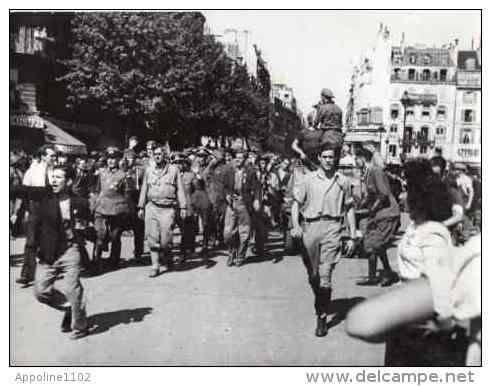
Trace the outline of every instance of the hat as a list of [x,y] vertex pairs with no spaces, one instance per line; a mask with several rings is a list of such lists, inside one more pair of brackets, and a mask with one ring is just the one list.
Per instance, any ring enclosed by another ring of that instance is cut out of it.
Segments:
[[323,88],[321,92],[321,96],[330,98],[334,98],[334,94],[333,93],[330,89],[327,88]]
[[199,156],[203,157],[208,155],[208,154],[204,149],[200,149],[195,153]]
[[132,149],[126,149],[124,152],[124,157],[127,158],[136,158],[136,152]]
[[466,167],[463,163],[459,162],[456,162],[453,167],[455,171],[456,170],[459,170],[466,171]]
[[108,147],[106,150],[106,154],[107,158],[120,158],[121,156],[121,151],[116,147]]
[[176,152],[177,153],[172,153],[170,157],[170,161],[173,163],[178,163],[182,162],[183,158],[182,158],[181,154]]
[[90,157],[95,158],[97,158],[99,156],[99,152],[95,150],[94,150],[90,152]]
[[150,140],[146,142],[146,148],[152,147],[150,148],[154,149],[157,145],[156,141],[152,140]]

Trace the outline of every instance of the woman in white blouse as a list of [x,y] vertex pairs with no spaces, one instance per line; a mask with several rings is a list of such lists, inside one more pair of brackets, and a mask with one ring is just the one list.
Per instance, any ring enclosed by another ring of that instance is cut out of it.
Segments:
[[347,316],[346,329],[349,335],[368,341],[377,342],[384,341],[389,334],[409,324],[430,320],[434,329],[449,330],[457,323],[461,323],[480,317],[480,273],[475,269],[481,265],[475,262],[480,260],[480,242],[470,241],[464,247],[456,248],[452,246],[450,234],[442,222],[451,215],[451,200],[445,187],[432,173],[430,163],[426,160],[414,160],[408,162],[405,168],[408,190],[407,202],[410,216],[412,220],[399,244],[398,251],[399,271],[403,284],[388,292],[368,300],[354,307]]

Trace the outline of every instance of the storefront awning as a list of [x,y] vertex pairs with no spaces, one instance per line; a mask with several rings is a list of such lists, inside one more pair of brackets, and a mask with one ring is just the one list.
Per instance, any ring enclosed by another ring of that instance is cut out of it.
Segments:
[[87,153],[86,145],[74,137],[69,134],[53,123],[48,119],[42,118],[44,123],[44,133],[46,142],[53,144],[58,151],[61,151],[66,153],[85,154]]

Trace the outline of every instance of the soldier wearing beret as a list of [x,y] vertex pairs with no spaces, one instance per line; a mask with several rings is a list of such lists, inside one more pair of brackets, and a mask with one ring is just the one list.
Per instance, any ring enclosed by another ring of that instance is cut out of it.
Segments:
[[118,161],[121,157],[121,153],[117,148],[111,147],[106,150],[107,162],[107,169],[100,169],[97,183],[95,189],[96,197],[94,205],[94,224],[97,236],[94,250],[93,261],[95,270],[100,271],[102,267],[101,262],[102,253],[104,248],[105,241],[108,234],[111,242],[111,248],[109,261],[112,268],[116,268],[120,262],[121,252],[121,237],[123,230],[125,219],[129,211],[128,205],[125,194],[126,190],[126,173],[118,168]]

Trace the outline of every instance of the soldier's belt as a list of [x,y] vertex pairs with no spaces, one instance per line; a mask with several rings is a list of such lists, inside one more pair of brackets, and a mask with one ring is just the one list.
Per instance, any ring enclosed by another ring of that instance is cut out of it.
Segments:
[[168,204],[162,204],[151,201],[150,202],[150,203],[159,208],[175,208],[178,206],[174,203]]
[[341,216],[333,216],[329,215],[325,214],[327,215],[322,215],[317,217],[311,218],[306,218],[303,220],[307,223],[311,223],[323,220],[333,220],[338,221],[344,218]]

